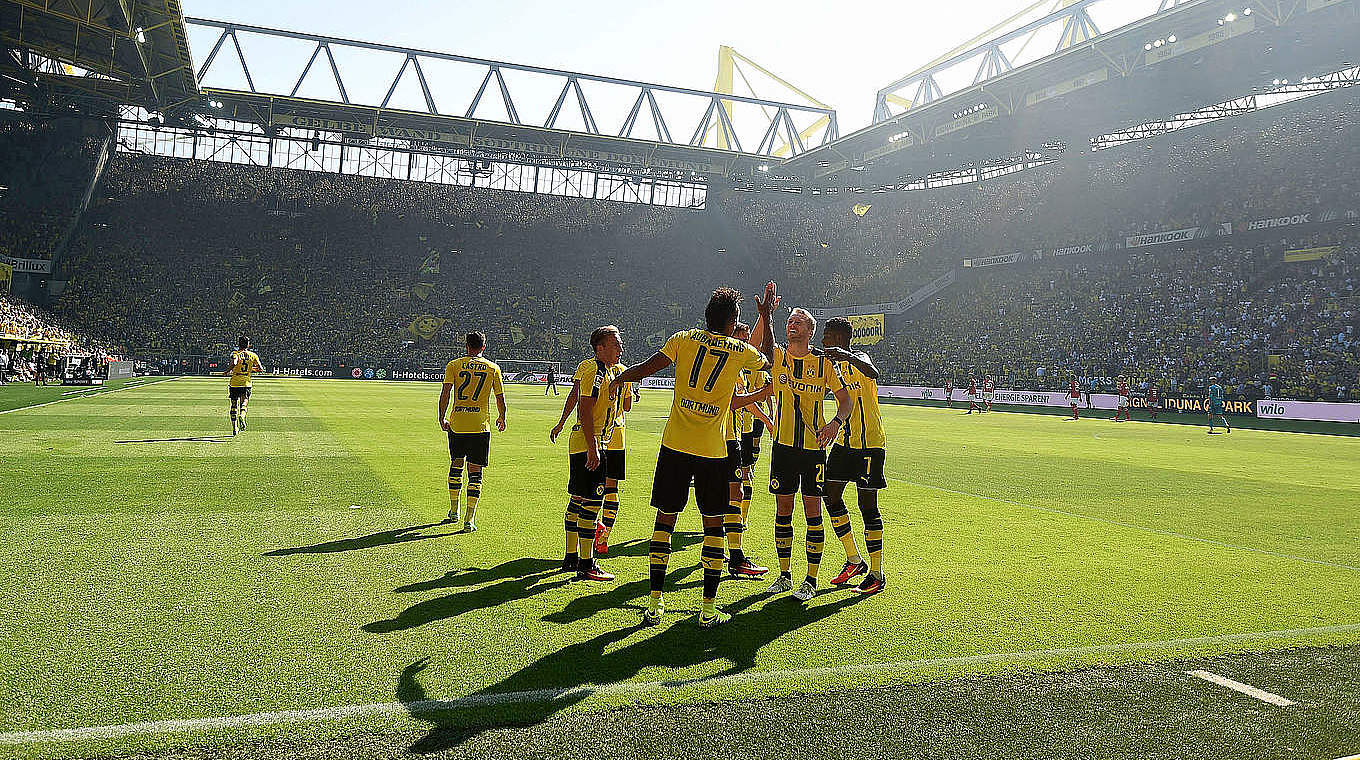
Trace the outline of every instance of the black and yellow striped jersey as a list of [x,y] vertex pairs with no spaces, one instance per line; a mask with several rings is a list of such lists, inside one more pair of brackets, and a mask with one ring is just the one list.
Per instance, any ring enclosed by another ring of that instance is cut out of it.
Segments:
[[844,384],[837,372],[833,361],[824,356],[808,354],[802,357],[794,357],[783,347],[775,345],[772,372],[776,400],[775,417],[775,442],[787,446],[810,450],[818,450],[817,432],[825,425],[822,406],[825,395],[844,389]]
[[660,351],[674,363],[676,378],[672,406],[661,443],[666,448],[700,457],[719,459],[726,456],[726,436],[733,417],[730,406],[742,370],[761,370],[767,365],[763,356],[754,346],[741,340],[700,329],[694,329],[672,334]]
[[490,431],[490,409],[492,396],[500,396],[504,394],[501,371],[498,365],[479,356],[462,356],[447,363],[443,382],[451,386],[452,400],[447,417],[450,431],[456,433],[477,433]]
[[[597,441],[608,447],[615,432],[615,427],[622,416],[622,408],[625,398],[622,387],[612,401],[605,393],[616,376],[625,369],[622,365],[607,365],[601,360],[592,357],[582,361],[573,375],[573,380],[578,383],[580,400],[589,397],[596,400],[590,421]],[[573,425],[569,441],[569,453],[574,454],[587,452],[587,438],[579,420]]]
[[[230,368],[229,387],[237,388],[244,387],[248,388],[252,386],[252,373],[263,371],[258,355],[246,348],[232,352],[232,363]],[[55,354],[52,358],[55,362]]]
[[[848,392],[851,403],[849,416],[836,441],[849,448],[885,448],[886,442],[879,405],[876,381],[868,377],[848,361],[836,362],[837,368]],[[857,355],[867,361],[868,357],[862,353]]]
[[[744,373],[743,380],[745,387],[744,394],[756,393],[770,383],[770,374],[765,371],[749,371]],[[739,433],[750,433],[754,431],[754,425],[755,417],[749,406],[737,412],[736,417]]]

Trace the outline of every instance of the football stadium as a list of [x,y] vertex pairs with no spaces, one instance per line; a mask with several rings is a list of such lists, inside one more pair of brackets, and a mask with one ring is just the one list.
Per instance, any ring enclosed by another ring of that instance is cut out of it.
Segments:
[[649,5],[252,3],[165,0],[0,0],[0,731],[0,756],[20,758],[1110,758],[1360,758],[1360,87],[1360,0],[972,0],[966,3]]

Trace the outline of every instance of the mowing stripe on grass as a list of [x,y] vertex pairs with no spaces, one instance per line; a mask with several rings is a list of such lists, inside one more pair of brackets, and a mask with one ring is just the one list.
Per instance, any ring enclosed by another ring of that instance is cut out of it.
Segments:
[[912,481],[891,475],[886,475],[888,479],[906,484],[950,494],[987,500],[1053,514],[1093,521],[1125,528],[1139,530],[1169,537],[1211,545],[1218,547],[1252,552],[1280,558],[1353,571],[1360,572],[1360,567],[1307,557],[1225,542],[1086,514],[1032,504],[1004,498],[951,489]]
[[1187,674],[1247,695],[1264,702],[1281,707],[1287,707],[1296,703],[1291,700],[1208,671],[1200,670],[1183,671]]
[[0,410],[0,414],[5,414],[39,408],[69,401],[83,399],[156,384],[163,382],[181,379],[180,376],[163,378],[147,382],[125,385],[118,388],[102,390],[96,393],[72,396],[61,398],[51,401],[12,409]]
[[1333,626],[1243,633],[1156,641],[962,656],[855,665],[769,671],[678,681],[621,682],[509,692],[475,694],[449,700],[427,700],[405,703],[393,702],[278,711],[223,717],[152,721],[116,725],[37,731],[0,733],[0,745],[16,746],[43,743],[114,739],[135,736],[256,727],[282,724],[318,722],[357,717],[413,716],[457,709],[521,703],[549,702],[566,697],[660,693],[672,692],[689,687],[773,682],[777,683],[799,678],[814,678],[870,674],[902,674],[946,666],[1026,662],[1056,657],[1119,653],[1151,648],[1185,647],[1265,641],[1289,642],[1317,635],[1360,633],[1360,623]]

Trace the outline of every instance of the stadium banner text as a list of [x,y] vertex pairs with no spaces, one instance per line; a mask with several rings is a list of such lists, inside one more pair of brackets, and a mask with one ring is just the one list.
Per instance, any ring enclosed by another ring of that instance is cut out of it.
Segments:
[[885,333],[885,314],[869,314],[867,315],[853,315],[848,317],[852,327],[851,345],[875,345],[884,341]]
[[1205,228],[1197,227],[1169,230],[1152,233],[1136,235],[1126,237],[1126,248],[1136,248],[1173,243],[1187,242],[1202,237],[1208,237]]
[[1304,420],[1315,421],[1360,423],[1360,403],[1294,401],[1282,400],[1262,400],[1257,403],[1256,416],[1263,419]]
[[[1006,389],[997,389],[994,393],[994,403],[1017,405],[1070,408],[1070,402],[1067,393],[1062,391],[1030,391]],[[938,401],[947,400],[945,389],[938,387],[908,386],[879,386],[879,394],[880,398]],[[1103,409],[1117,409],[1118,397],[1113,394],[1090,394],[1090,408]],[[968,399],[966,387],[953,389],[953,400],[966,402]],[[1082,408],[1087,408],[1083,397]],[[978,401],[982,400],[979,392]]]
[[52,273],[52,261],[48,259],[36,259],[22,258],[0,255],[0,264],[8,265],[12,273],[48,274]]
[[271,120],[274,125],[311,130],[322,130],[348,135],[361,135],[368,138],[372,137],[405,139],[436,146],[490,150],[549,158],[616,162],[631,165],[707,173],[723,172],[726,168],[720,161],[700,161],[659,156],[647,151],[630,152],[597,150],[568,144],[565,139],[536,141],[477,135],[468,127],[458,126],[445,129],[424,129],[384,124],[275,113]]
[[[1206,397],[1199,395],[1173,394],[1164,394],[1160,399],[1159,408],[1164,411],[1180,413],[1190,413],[1205,414],[1208,410],[1208,403]],[[1251,400],[1242,400],[1224,399],[1224,411],[1226,415],[1252,417],[1257,416],[1255,402]],[[1142,409],[1149,407],[1146,398],[1140,396],[1133,398],[1133,407]]]
[[965,259],[962,263],[965,268],[978,268],[1001,265],[1007,265],[1016,263],[1022,260],[1022,253],[1011,253],[991,256],[983,258]]

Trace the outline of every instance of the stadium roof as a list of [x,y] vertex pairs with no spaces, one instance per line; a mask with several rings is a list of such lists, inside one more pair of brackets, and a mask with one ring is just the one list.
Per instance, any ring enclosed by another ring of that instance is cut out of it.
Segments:
[[107,111],[111,104],[135,105],[173,117],[196,108],[200,100],[188,47],[182,11],[178,0],[0,0],[0,45],[6,49],[0,59],[1,80],[0,95],[43,106],[60,105],[63,100],[73,99],[102,105]]
[[[859,182],[882,182],[1028,152],[1039,157],[1068,146],[1084,150],[1092,137],[1242,96],[1268,86],[1274,78],[1298,79],[1347,67],[1360,57],[1360,0],[1310,0],[1287,3],[1250,3],[1246,0],[1191,0],[1110,33],[1103,34],[1026,65],[979,76],[974,85],[936,97],[839,140],[789,159],[782,167],[788,174],[817,179],[854,169]],[[882,94],[922,78],[920,72],[885,89]]]

